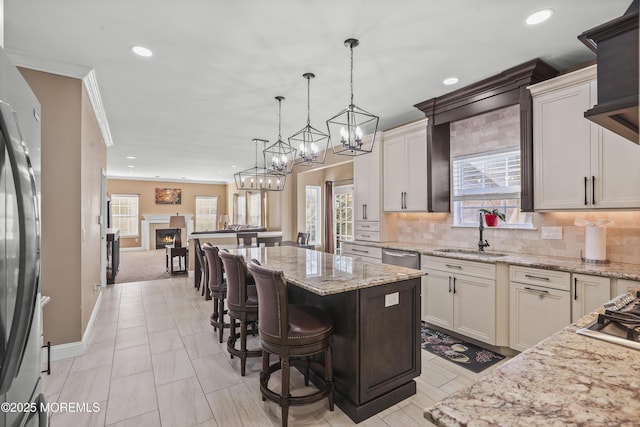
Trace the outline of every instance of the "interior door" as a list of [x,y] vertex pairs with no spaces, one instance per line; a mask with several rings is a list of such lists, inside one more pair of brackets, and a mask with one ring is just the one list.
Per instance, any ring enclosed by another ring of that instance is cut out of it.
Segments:
[[341,249],[340,245],[342,240],[347,241],[354,241],[354,222],[353,189],[353,185],[335,187],[333,197],[334,238],[334,246],[336,254],[341,254]]

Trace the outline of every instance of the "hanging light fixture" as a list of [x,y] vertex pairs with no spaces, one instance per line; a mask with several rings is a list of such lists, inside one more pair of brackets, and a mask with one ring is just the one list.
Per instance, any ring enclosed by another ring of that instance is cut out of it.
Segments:
[[[353,102],[353,48],[359,45],[358,39],[346,39],[344,45],[350,48],[350,104],[345,108],[327,121],[327,126],[334,153],[339,155],[354,156],[371,153],[373,149],[379,118],[372,114],[356,106]],[[364,143],[363,138],[364,134],[370,134],[372,137],[370,142]]]
[[328,135],[310,125],[310,80],[316,76],[312,73],[306,73],[302,75],[307,81],[307,104],[308,116],[306,126],[298,132],[289,138],[289,142],[292,147],[297,147],[297,157],[294,165],[312,166],[324,163],[326,156],[326,151],[328,147]]
[[261,139],[253,139],[252,142],[255,143],[255,152],[255,166],[251,168],[244,170],[234,174],[234,178],[237,190],[260,191],[283,191],[286,180],[286,175],[279,175],[275,174],[263,167],[258,167],[258,144],[262,142],[263,146],[263,151],[268,141]]
[[274,174],[279,175],[285,175],[292,172],[296,150],[289,144],[282,141],[281,134],[281,103],[285,98],[282,96],[277,96],[274,98],[278,101],[279,107],[279,124],[278,139],[275,143],[264,150],[265,160],[265,167]]

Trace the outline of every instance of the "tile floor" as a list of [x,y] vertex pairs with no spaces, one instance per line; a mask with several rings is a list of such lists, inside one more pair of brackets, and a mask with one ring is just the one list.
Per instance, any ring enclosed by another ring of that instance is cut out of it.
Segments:
[[[280,426],[280,408],[274,403],[262,401],[258,385],[260,358],[248,359],[246,377],[240,377],[238,358],[230,359],[226,349],[226,342],[220,345],[209,323],[212,301],[205,301],[193,287],[191,278],[181,277],[160,280],[110,285],[103,292],[102,302],[86,353],[79,357],[52,362],[52,375],[43,377],[44,391],[49,402],[74,402],[99,403],[100,410],[95,412],[57,412],[51,416],[51,426],[133,426],[137,427],[202,426]],[[479,376],[422,350],[422,375],[416,379],[418,391],[416,395],[359,424],[363,426],[423,426],[431,424],[423,417],[423,409],[473,381]],[[329,411],[325,400],[312,405],[290,408],[289,426],[349,426],[355,424],[336,406],[334,413]],[[294,376],[294,387],[304,388],[300,376]]]

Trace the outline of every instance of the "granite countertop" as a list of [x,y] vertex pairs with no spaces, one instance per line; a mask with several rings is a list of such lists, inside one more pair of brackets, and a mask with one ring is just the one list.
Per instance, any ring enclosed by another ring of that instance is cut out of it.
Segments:
[[581,425],[598,426],[638,426],[640,421],[640,351],[585,336],[576,334],[577,329],[592,322],[596,315],[595,311],[512,359],[471,385],[453,394],[425,410],[425,418],[440,426],[577,426]]
[[419,270],[384,264],[375,264],[356,260],[347,256],[340,256],[318,251],[288,246],[277,246],[273,247],[257,247],[237,249],[228,249],[231,253],[243,255],[247,261],[255,258],[265,267],[276,270],[282,270],[288,282],[319,295],[329,295],[421,277],[425,273]]
[[502,251],[487,251],[488,254],[499,252],[506,256],[492,256],[480,255],[472,249],[466,249],[473,253],[455,253],[438,251],[444,247],[424,244],[405,242],[375,242],[355,241],[350,243],[366,246],[418,252],[424,255],[438,256],[489,263],[501,263],[577,273],[640,281],[640,264],[618,263],[614,262],[607,264],[594,264],[586,263],[577,258],[554,257],[539,255],[524,254]]

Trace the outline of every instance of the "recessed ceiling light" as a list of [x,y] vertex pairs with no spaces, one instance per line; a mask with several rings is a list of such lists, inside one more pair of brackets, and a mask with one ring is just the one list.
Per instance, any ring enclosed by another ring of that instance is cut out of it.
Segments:
[[456,77],[449,77],[451,78],[446,78],[443,82],[443,84],[448,85],[452,85],[458,83],[459,79]]
[[126,159],[133,160],[137,159],[136,158],[135,156],[126,156]]
[[133,168],[136,166],[132,165],[128,165],[129,168]]
[[132,46],[131,48],[132,52],[140,56],[145,57],[151,57],[153,54],[151,50],[145,47],[141,46]]
[[541,23],[549,19],[553,13],[553,10],[549,9],[545,9],[536,12],[532,14],[526,19],[526,23],[529,25],[536,25]]
[[230,167],[234,168],[237,168],[237,165],[233,165]]

